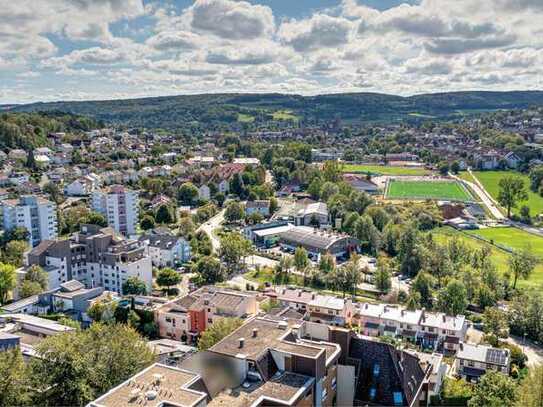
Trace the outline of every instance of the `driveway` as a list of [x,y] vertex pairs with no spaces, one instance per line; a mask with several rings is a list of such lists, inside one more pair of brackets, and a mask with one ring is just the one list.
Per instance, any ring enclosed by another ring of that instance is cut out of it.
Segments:
[[448,174],[456,180],[468,186],[478,197],[488,209],[492,215],[496,220],[505,220],[506,218],[500,210],[498,205],[495,201],[490,195],[484,188],[484,187],[477,179],[472,173],[470,169],[467,170],[476,182],[475,183],[468,181],[462,179],[456,176],[451,173]]

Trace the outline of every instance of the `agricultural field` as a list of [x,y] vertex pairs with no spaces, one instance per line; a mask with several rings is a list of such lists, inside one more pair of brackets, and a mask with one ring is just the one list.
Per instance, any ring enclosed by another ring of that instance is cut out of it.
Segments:
[[[508,252],[488,243],[470,236],[484,230],[496,230],[494,229],[483,229],[476,231],[462,232],[450,227],[443,227],[432,231],[432,233],[436,241],[443,244],[454,237],[457,237],[472,249],[478,249],[484,246],[490,247],[492,260],[499,272],[503,274],[508,271],[508,260],[510,256]],[[543,283],[543,263],[538,265],[528,280],[519,280],[517,286],[518,288],[540,287]],[[508,230],[511,228],[502,228]],[[522,231],[518,231],[522,233],[527,233]]]
[[344,164],[342,171],[346,173],[364,173],[374,175],[386,175],[403,176],[401,175],[410,176],[421,176],[428,175],[432,172],[423,168],[404,167],[396,166],[372,165]]
[[245,123],[249,123],[254,122],[255,118],[253,116],[246,114],[242,113],[238,113],[237,121],[240,122]]
[[391,179],[387,187],[386,198],[391,199],[429,199],[444,200],[469,201],[473,199],[471,195],[459,182],[453,181],[435,181],[413,180],[403,180]]
[[[506,176],[514,176],[522,178],[524,180],[528,194],[528,200],[519,203],[518,207],[513,209],[513,213],[519,214],[521,206],[529,205],[531,215],[534,216],[543,212],[543,198],[538,194],[533,192],[529,189],[530,183],[529,178],[527,175],[514,171],[475,171],[473,173],[493,198],[497,199],[499,192],[499,181]],[[462,178],[469,180],[470,179],[464,177],[470,177],[467,172],[462,174]]]
[[280,121],[286,121],[290,120],[293,121],[297,121],[299,120],[298,116],[294,115],[291,111],[287,110],[280,110],[272,113],[273,119],[273,120]]

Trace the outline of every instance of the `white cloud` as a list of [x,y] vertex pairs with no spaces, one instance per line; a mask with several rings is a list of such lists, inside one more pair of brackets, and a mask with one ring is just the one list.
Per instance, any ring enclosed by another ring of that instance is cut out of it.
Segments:
[[185,13],[190,19],[191,27],[195,30],[210,33],[222,38],[236,40],[249,40],[270,35],[274,30],[274,17],[271,9],[267,6],[253,5],[245,1],[215,0],[197,0]]
[[282,23],[278,32],[279,38],[286,44],[291,46],[298,51],[309,51],[324,48],[339,47],[345,45],[349,40],[352,28],[352,23],[347,19],[338,17],[334,17],[324,14],[315,14],[310,19],[298,20],[291,20]]

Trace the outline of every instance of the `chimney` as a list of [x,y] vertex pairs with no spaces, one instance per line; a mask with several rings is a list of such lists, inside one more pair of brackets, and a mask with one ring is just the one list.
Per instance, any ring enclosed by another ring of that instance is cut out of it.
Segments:
[[459,344],[459,349],[462,350],[463,350],[463,344],[461,341]]
[[240,349],[244,347],[245,338],[240,338],[239,341],[239,347]]
[[402,309],[401,312],[401,316],[404,316],[405,314],[405,310]]
[[252,332],[252,336],[256,338],[258,335],[258,329],[256,328],[254,328]]
[[298,295],[298,297],[301,297],[302,295],[302,290],[299,290]]
[[444,324],[446,321],[446,316],[444,313],[442,317]]

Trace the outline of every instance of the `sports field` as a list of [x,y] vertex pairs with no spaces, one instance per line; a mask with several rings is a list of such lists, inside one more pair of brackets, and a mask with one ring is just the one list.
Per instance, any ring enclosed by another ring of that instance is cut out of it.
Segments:
[[342,167],[343,172],[348,173],[362,173],[380,175],[393,175],[420,176],[429,175],[430,171],[426,169],[422,168],[410,167],[392,166],[376,165],[369,165],[347,164]]
[[443,200],[470,201],[472,198],[468,191],[458,182],[454,181],[435,181],[413,180],[401,180],[393,179],[389,181],[387,189],[386,198],[393,199],[428,199]]
[[[454,237],[461,239],[466,244],[473,249],[477,249],[486,246],[491,248],[491,258],[500,273],[505,273],[509,271],[508,260],[511,254],[504,250],[471,236],[476,234],[496,237],[501,237],[493,242],[498,243],[498,239],[503,246],[512,246],[510,239],[502,237],[510,233],[512,228],[504,228],[482,229],[473,231],[461,232],[449,227],[443,227],[438,229],[434,229],[432,233],[436,241],[443,244]],[[543,263],[539,263],[528,280],[518,280],[518,287],[540,287],[543,283]],[[530,235],[531,239],[539,237]],[[521,234],[526,232],[517,229]],[[532,244],[532,248],[536,248],[536,244]],[[503,244],[504,241],[510,244]],[[537,254],[536,249],[533,253]],[[543,238],[539,238],[542,242]],[[519,236],[517,234],[512,236]]]

